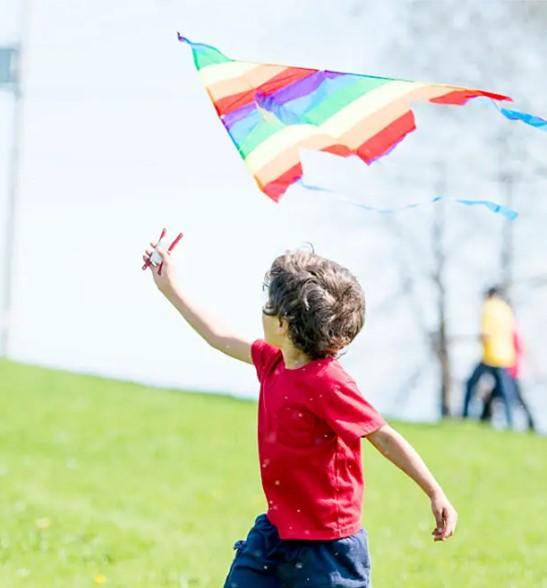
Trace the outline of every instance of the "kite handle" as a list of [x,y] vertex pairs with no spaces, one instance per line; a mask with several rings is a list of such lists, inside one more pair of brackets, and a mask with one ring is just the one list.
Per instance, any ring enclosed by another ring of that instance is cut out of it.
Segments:
[[[160,235],[159,239],[157,241],[154,246],[154,250],[156,249],[162,240],[165,236],[167,232],[167,228],[163,228]],[[153,251],[148,257],[148,259],[147,259],[142,267],[143,272],[145,270],[152,265],[151,260],[152,255]]]
[[[152,256],[156,251],[161,242],[166,235],[167,231],[164,227],[158,240],[154,246],[154,250],[150,254],[142,267],[143,271],[152,265]],[[169,246],[166,253],[170,254],[173,251],[183,237],[183,233],[181,231]],[[158,269],[158,274],[161,275],[162,268],[163,266],[163,262],[160,262]]]
[[[167,249],[167,253],[170,254],[174,249],[182,238],[183,237],[183,233],[179,233],[175,239]],[[161,275],[162,269],[164,264],[162,260],[159,266],[158,270],[158,274]]]

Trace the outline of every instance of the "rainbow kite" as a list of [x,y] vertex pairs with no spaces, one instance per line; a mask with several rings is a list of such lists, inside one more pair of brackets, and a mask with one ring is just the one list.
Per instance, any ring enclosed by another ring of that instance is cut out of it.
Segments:
[[[299,154],[302,148],[323,151],[342,156],[356,155],[369,164],[390,151],[409,133],[416,128],[411,103],[417,101],[449,105],[462,105],[474,97],[486,97],[496,101],[511,101],[510,97],[486,91],[441,84],[421,83],[390,78],[286,66],[238,61],[228,58],[212,46],[192,42],[179,34],[177,38],[191,46],[195,65],[202,81],[224,126],[261,190],[276,202],[304,174]],[[497,108],[505,117],[546,129],[547,121],[518,111]]]

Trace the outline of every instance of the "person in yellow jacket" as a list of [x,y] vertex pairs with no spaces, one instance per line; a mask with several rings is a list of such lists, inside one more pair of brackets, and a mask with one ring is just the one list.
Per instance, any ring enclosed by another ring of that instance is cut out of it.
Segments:
[[511,368],[515,364],[516,356],[514,341],[515,321],[512,309],[502,297],[500,287],[491,287],[486,294],[481,313],[481,339],[483,351],[481,360],[472,373],[466,384],[463,412],[462,417],[468,417],[469,405],[474,395],[478,384],[483,375],[488,373],[494,378],[496,391],[504,403],[507,426],[512,427],[512,420],[513,390],[507,368]]

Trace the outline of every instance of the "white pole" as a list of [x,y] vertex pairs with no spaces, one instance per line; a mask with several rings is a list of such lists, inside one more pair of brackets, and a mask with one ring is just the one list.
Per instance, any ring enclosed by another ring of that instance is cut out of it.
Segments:
[[23,68],[23,47],[26,35],[30,9],[30,0],[21,0],[20,7],[20,15],[19,37],[16,67],[16,77],[15,81],[13,115],[11,152],[9,172],[5,238],[3,251],[4,265],[2,311],[0,315],[1,338],[0,343],[0,355],[8,356],[10,329],[12,321],[12,310],[13,276],[15,249],[15,237],[17,200],[19,184],[19,171],[21,155],[23,110],[22,90]]

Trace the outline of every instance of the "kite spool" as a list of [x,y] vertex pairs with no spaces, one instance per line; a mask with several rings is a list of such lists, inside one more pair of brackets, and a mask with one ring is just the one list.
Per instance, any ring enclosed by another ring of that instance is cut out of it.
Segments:
[[[163,228],[159,238],[155,245],[153,250],[144,264],[142,268],[143,271],[151,266],[156,267],[160,266],[158,272],[161,276],[161,270],[163,265],[161,256],[159,255],[158,250],[159,248],[166,249],[167,241],[165,238],[167,233],[167,229]],[[183,235],[182,233],[179,233],[172,243],[171,243],[167,249],[167,253],[171,253],[181,239]]]
[[157,251],[158,248],[166,249],[166,240],[164,239],[160,239],[157,244],[155,248],[152,252],[149,259],[149,263],[154,267],[156,267],[162,262],[162,258]]

